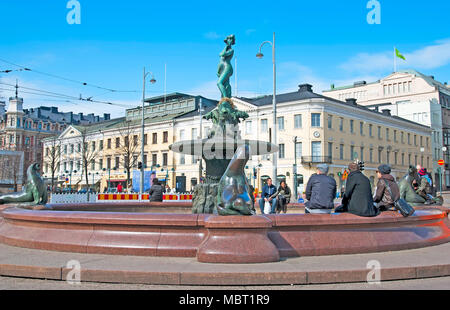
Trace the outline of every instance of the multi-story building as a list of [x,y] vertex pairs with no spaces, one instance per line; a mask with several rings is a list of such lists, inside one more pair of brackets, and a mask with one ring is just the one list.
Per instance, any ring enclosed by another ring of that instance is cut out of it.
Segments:
[[109,114],[105,114],[102,118],[92,114],[88,115],[59,112],[57,107],[42,107],[27,109],[23,109],[23,99],[19,97],[16,90],[16,96],[9,98],[9,105],[6,111],[4,103],[0,103],[0,150],[23,152],[24,155],[23,166],[18,169],[25,170],[32,163],[37,162],[41,163],[43,159],[42,148],[42,140],[48,137],[54,136],[59,134],[71,124],[86,124],[100,122],[110,118]]
[[[300,85],[298,92],[277,95],[277,130],[279,151],[278,156],[278,181],[285,179],[290,187],[294,187],[293,164],[297,160],[299,193],[304,189],[309,178],[316,170],[317,163],[326,163],[330,165],[330,174],[341,188],[344,182],[343,175],[350,162],[357,160],[365,162],[365,174],[375,183],[376,169],[382,162],[392,165],[394,177],[400,178],[405,174],[409,164],[431,166],[431,128],[393,115],[388,111],[378,112],[359,105],[352,99],[341,101],[313,93],[311,84]],[[246,110],[250,116],[242,125],[242,132],[245,138],[255,138],[270,142],[273,128],[272,95],[256,98],[235,98],[234,102],[239,109]],[[254,156],[249,163],[247,172],[250,178],[253,174],[253,167],[256,171],[255,187],[260,188],[267,177],[273,178],[271,156]]]
[[[66,182],[78,188],[87,186],[84,165],[88,162],[88,181],[90,185],[95,184],[98,190],[104,191],[108,187],[115,188],[120,183],[126,188],[128,180],[133,180],[139,172],[138,165],[141,160],[141,137],[142,107],[127,109],[125,117],[110,120],[101,124],[95,124],[83,126],[77,125],[69,126],[57,139],[61,149],[59,158],[56,162],[60,164],[57,175],[59,182]],[[198,139],[200,133],[198,129],[200,114],[199,110],[201,105],[205,113],[213,109],[219,102],[199,96],[194,96],[178,93],[174,93],[166,96],[153,97],[145,100],[146,104],[144,111],[145,126],[144,143],[144,170],[154,172],[160,181],[181,191],[189,190],[197,183],[200,176],[198,160],[184,156],[180,157],[169,150],[169,146],[179,139]],[[51,154],[55,144],[53,138],[45,139],[44,146],[45,153]],[[44,173],[50,178],[52,166],[51,156],[44,159]],[[86,144],[87,148],[82,147]]]
[[[297,161],[299,190],[303,191],[310,176],[316,172],[317,163],[329,163],[331,175],[341,187],[344,181],[341,176],[350,162],[358,159],[366,162],[366,175],[374,182],[376,167],[382,163],[389,163],[393,168],[393,174],[398,178],[405,174],[409,165],[419,163],[425,166],[431,164],[431,128],[390,114],[388,110],[380,113],[356,104],[355,100],[341,101],[315,94],[311,85],[305,84],[296,92],[277,95],[277,122],[279,154],[277,180],[285,179],[292,189],[294,182],[293,163]],[[144,163],[147,171],[154,171],[158,179],[181,191],[190,191],[206,171],[200,170],[199,159],[194,156],[175,153],[168,149],[173,142],[205,137],[212,126],[210,121],[203,120],[201,127],[199,108],[202,101],[205,114],[216,106],[218,102],[201,97],[182,94],[173,94],[166,97],[149,98],[145,107]],[[133,162],[133,173],[138,171],[136,166],[140,159],[140,152],[142,108],[128,109],[125,117],[112,120],[100,125],[69,126],[59,138],[62,150],[59,173],[63,180],[70,175],[72,184],[84,184],[79,172],[83,165],[81,155],[83,147],[80,138],[83,132],[87,132],[88,148],[98,153],[89,170],[97,186],[102,190],[106,188],[110,179],[113,188],[121,181],[124,186],[127,176],[125,166],[127,161]],[[255,140],[269,141],[272,128],[272,96],[255,98],[232,98],[238,109],[248,112],[249,118],[240,124],[240,130],[243,138]],[[248,162],[246,173],[254,186],[260,189],[269,176],[273,178],[271,156],[255,156]],[[127,144],[125,140],[137,142],[137,146],[127,157],[122,146]],[[47,138],[44,148],[51,147],[51,141]]]
[[378,81],[370,83],[363,81],[357,82],[350,86],[338,87],[333,87],[329,90],[325,90],[322,94],[340,100],[345,100],[351,98],[357,99],[358,104],[379,111],[387,109],[392,114],[427,126],[432,128],[432,137],[431,141],[432,157],[432,163],[426,167],[434,171],[437,184],[439,183],[439,167],[437,163],[439,159],[445,159],[446,164],[445,171],[445,179],[443,183],[450,187],[450,172],[449,168],[450,160],[450,87],[445,83],[441,83],[435,80],[433,76],[428,76],[413,70],[407,70],[394,73]]

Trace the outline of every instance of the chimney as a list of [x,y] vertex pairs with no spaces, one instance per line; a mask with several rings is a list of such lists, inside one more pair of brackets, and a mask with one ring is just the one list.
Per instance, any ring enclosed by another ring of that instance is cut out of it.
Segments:
[[110,120],[110,114],[104,114],[104,120]]
[[299,87],[299,92],[312,92],[312,85],[308,84],[300,84]]
[[348,105],[357,106],[357,99],[353,98],[348,98],[347,97],[346,102]]
[[391,110],[389,109],[383,109],[382,112],[382,114],[387,116],[391,116]]

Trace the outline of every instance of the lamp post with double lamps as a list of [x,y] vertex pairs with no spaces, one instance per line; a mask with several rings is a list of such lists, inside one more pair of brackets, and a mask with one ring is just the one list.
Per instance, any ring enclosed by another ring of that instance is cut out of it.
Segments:
[[[272,53],[273,73],[273,100],[272,105],[273,103],[273,118],[272,141],[273,144],[277,145],[277,123],[276,100],[276,69],[275,46],[275,31],[273,34],[273,41],[266,41],[262,43],[256,56],[258,58],[263,58],[264,56],[261,51],[262,47],[266,44],[270,44],[272,47]],[[277,181],[277,159],[278,154],[273,152],[273,178]]]

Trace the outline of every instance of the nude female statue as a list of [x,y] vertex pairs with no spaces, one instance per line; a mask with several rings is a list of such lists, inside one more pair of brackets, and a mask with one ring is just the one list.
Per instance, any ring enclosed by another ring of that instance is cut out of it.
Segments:
[[235,35],[230,35],[223,41],[226,43],[226,47],[224,49],[220,54],[221,59],[218,67],[218,71],[217,75],[219,79],[217,84],[219,89],[221,93],[221,98],[231,98],[232,93],[231,91],[231,87],[229,83],[229,78],[233,75],[233,70],[232,66],[230,62],[234,54],[234,51],[232,47],[235,43]]

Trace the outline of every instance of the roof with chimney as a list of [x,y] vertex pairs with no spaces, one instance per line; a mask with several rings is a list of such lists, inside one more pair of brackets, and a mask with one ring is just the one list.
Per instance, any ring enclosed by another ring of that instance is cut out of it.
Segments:
[[[352,98],[348,99],[344,102],[339,100],[315,93],[312,90],[312,85],[308,84],[301,84],[298,91],[289,93],[276,95],[276,100],[277,104],[288,102],[311,99],[322,99],[346,106],[353,106],[354,108],[366,111],[370,113],[374,113],[378,115],[381,115],[406,122],[425,128],[429,128],[429,127],[406,119],[396,116],[391,115],[389,109],[382,110],[381,112],[371,109],[365,106],[359,105],[357,104],[357,100]],[[237,98],[243,101],[258,107],[264,106],[268,106],[272,105],[273,94],[269,96],[265,96],[252,98],[238,97]]]

